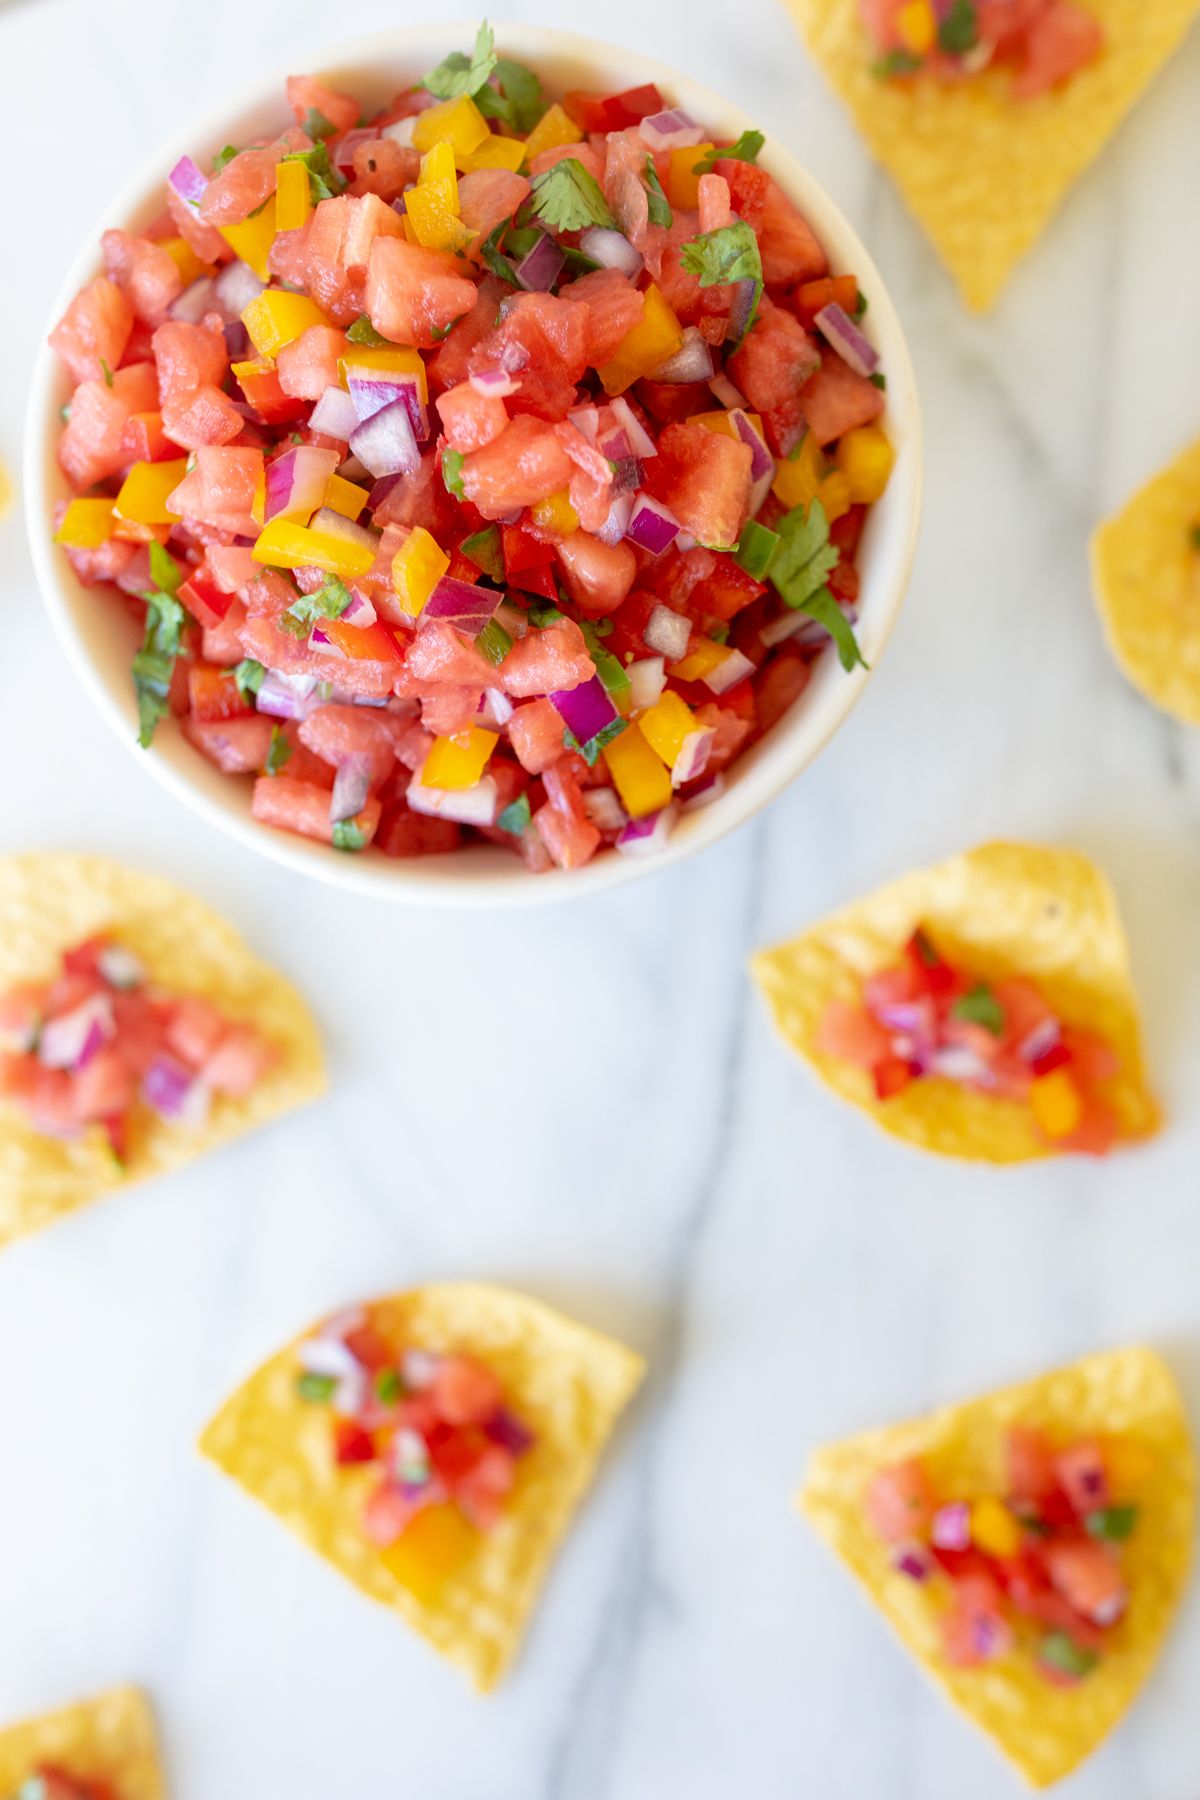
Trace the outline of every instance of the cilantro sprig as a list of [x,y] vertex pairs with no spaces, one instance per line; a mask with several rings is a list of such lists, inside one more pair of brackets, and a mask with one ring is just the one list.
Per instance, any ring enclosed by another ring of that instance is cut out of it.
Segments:
[[718,160],[733,160],[755,163],[765,143],[765,135],[757,130],[751,129],[744,132],[733,145],[726,147],[716,146],[694,165],[694,173],[701,174],[712,172]]
[[471,57],[460,51],[452,52],[425,77],[422,85],[439,99],[447,100],[462,95],[474,96],[484,88],[497,67],[498,59],[494,50],[494,33],[485,19],[477,33]]
[[172,556],[155,540],[149,546],[151,576],[156,586],[142,595],[146,605],[145,629],[142,643],[133,660],[132,672],[138,708],[138,742],[144,749],[151,745],[158,723],[169,713],[168,698],[186,617],[185,609],[176,596],[185,572]]
[[475,96],[476,104],[485,117],[495,118],[523,137],[532,131],[545,112],[546,106],[540,79],[534,72],[524,65],[504,57],[497,57],[490,82],[479,89]]
[[522,792],[518,797],[501,811],[497,817],[496,824],[502,830],[516,836],[520,836],[531,822],[531,808],[527,793]]
[[294,636],[301,637],[307,635],[314,623],[321,618],[335,619],[341,617],[351,603],[352,595],[344,582],[335,575],[328,575],[320,589],[310,594],[301,595],[284,611],[279,620],[280,627]]
[[867,667],[850,623],[825,582],[839,561],[840,552],[830,541],[829,522],[822,503],[815,498],[807,509],[802,505],[789,512],[776,526],[780,540],[770,566],[770,579],[786,605],[815,619],[833,638],[842,668],[849,673],[857,666]]
[[985,983],[979,983],[955,1001],[951,1009],[952,1016],[959,1020],[978,1025],[996,1037],[1002,1036],[1005,1028],[1005,1012],[1002,1004],[991,987]]
[[697,277],[702,287],[728,284],[746,280],[754,281],[754,295],[742,335],[743,340],[754,325],[764,285],[761,256],[757,237],[752,227],[742,220],[702,235],[684,245],[680,253],[682,266]]
[[962,55],[973,49],[978,41],[979,27],[977,8],[973,0],[954,0],[949,11],[938,26],[938,45],[941,50],[952,55]]
[[236,686],[242,697],[247,699],[256,696],[266,675],[266,669],[262,663],[254,659],[244,659],[235,666],[233,673]]
[[564,730],[563,738],[564,748],[578,753],[590,767],[594,767],[604,747],[625,731],[630,722],[627,718],[617,717],[610,721],[585,743],[581,743],[568,728]]
[[533,179],[531,204],[534,213],[554,231],[581,231],[593,226],[615,228],[615,221],[598,183],[575,157],[564,159]]
[[337,135],[337,127],[318,107],[310,107],[306,112],[302,127],[306,134],[315,141],[328,139]]
[[363,346],[375,348],[390,347],[391,341],[383,337],[374,327],[366,314],[362,314],[348,327],[346,335],[350,342]]

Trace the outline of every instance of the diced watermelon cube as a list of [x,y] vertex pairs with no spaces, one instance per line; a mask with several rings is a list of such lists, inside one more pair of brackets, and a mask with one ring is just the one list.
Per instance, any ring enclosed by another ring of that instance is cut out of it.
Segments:
[[769,180],[763,199],[763,210],[758,235],[764,279],[769,286],[776,284],[789,287],[824,275],[828,268],[827,258],[813,231],[797,208],[773,180]]
[[672,511],[682,526],[704,545],[724,549],[736,543],[746,518],[750,493],[752,452],[742,441],[687,422],[666,425],[659,440],[659,454],[646,465],[645,488]]
[[170,307],[182,291],[182,277],[177,263],[161,245],[118,229],[104,231],[101,240],[107,274],[128,296],[138,317],[148,325],[157,326],[165,322]]
[[436,403],[447,441],[453,449],[466,454],[479,449],[498,437],[508,423],[508,414],[503,399],[477,392],[467,380],[439,395]]
[[335,768],[353,758],[362,759],[369,767],[372,792],[378,788],[396,765],[396,739],[405,726],[390,713],[345,704],[329,703],[319,708],[299,725],[300,741],[316,755]]
[[339,382],[339,359],[345,355],[349,345],[344,332],[333,327],[317,325],[310,327],[292,342],[282,347],[275,360],[280,389],[287,396],[314,401],[318,400],[329,386],[336,386]]
[[[326,843],[332,843],[329,791],[324,788],[284,775],[261,777],[255,782],[252,803],[252,816],[261,823]],[[377,828],[381,810],[379,800],[370,798],[353,821],[369,845]]]
[[584,352],[587,366],[598,367],[611,359],[622,340],[641,321],[645,306],[644,297],[624,274],[614,269],[600,269],[579,277],[561,291],[561,297],[586,307],[587,316]]
[[568,485],[573,466],[553,428],[526,414],[512,420],[500,437],[466,457],[460,472],[465,494],[485,518],[494,520],[551,496]]
[[157,393],[153,364],[141,363],[117,370],[110,380],[82,381],[72,396],[70,416],[58,442],[58,461],[74,486],[82,490],[117,473],[126,463],[125,432],[130,416],[155,405]]
[[508,725],[509,740],[522,767],[532,775],[539,775],[562,756],[564,747],[564,729],[562,717],[549,699],[538,698],[517,707]]
[[287,78],[286,95],[297,124],[307,133],[318,122],[314,115],[321,115],[338,134],[351,130],[358,124],[360,109],[358,101],[310,75],[292,75]]
[[592,678],[595,669],[582,632],[574,621],[565,618],[541,630],[533,630],[514,644],[496,673],[505,692],[515,698],[528,698],[571,689]]
[[806,420],[801,390],[821,367],[821,356],[816,344],[791,313],[775,306],[764,296],[755,325],[728,363],[730,376],[763,419],[769,442],[777,455],[786,457],[804,435]]
[[376,238],[371,250],[365,289],[366,308],[375,329],[392,342],[422,348],[433,348],[446,330],[476,304],[476,285],[461,273],[454,256],[391,236]]
[[820,445],[827,445],[851,430],[873,423],[884,411],[885,397],[881,390],[854,370],[833,352],[826,352],[820,368],[807,380],[800,396],[799,405],[805,422]]
[[187,717],[183,724],[184,734],[197,750],[224,772],[231,774],[258,774],[265,765],[271,745],[273,721],[265,715],[253,715],[221,721],[203,722]]
[[459,182],[459,214],[463,224],[478,238],[486,239],[498,225],[511,219],[531,193],[531,184],[526,178],[504,169],[482,169],[462,175]]
[[63,317],[50,332],[49,342],[68,369],[74,382],[103,379],[105,364],[111,372],[121,364],[134,322],[134,311],[129,299],[108,277],[99,277],[86,285],[75,297]]

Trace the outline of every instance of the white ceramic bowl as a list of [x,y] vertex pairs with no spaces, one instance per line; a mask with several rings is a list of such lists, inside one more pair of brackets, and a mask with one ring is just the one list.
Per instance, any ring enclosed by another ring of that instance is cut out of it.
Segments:
[[[175,726],[163,723],[149,752],[138,748],[130,666],[135,637],[103,595],[81,585],[51,540],[51,509],[68,491],[54,452],[69,384],[56,358],[44,345],[34,368],[25,455],[28,530],[39,583],[55,628],[80,678],[118,734],[145,766],[179,798],[243,844],[299,872],[369,895],[412,904],[473,907],[541,903],[608,889],[679,861],[715,842],[773,798],[809,764],[845,721],[870,677],[865,670],[844,674],[831,650],[822,654],[805,694],[785,718],[733,766],[720,799],[681,818],[661,855],[641,858],[604,851],[582,870],[531,876],[511,853],[485,845],[451,855],[404,860],[347,854],[259,825],[250,814],[250,782],[225,776],[192,749]],[[870,256],[835,204],[788,150],[770,138],[759,160],[806,214],[837,270],[854,272],[870,304],[870,329],[888,377],[887,427],[899,454],[889,489],[870,517],[859,560],[862,585],[857,632],[867,662],[876,668],[903,600],[915,550],[922,481],[920,416],[911,362],[892,302]],[[566,32],[526,25],[496,26],[497,47],[537,68],[552,96],[577,87],[602,93],[654,81],[670,104],[679,104],[723,139],[733,140],[758,121],[709,90],[640,54]],[[161,209],[164,176],[182,153],[203,160],[225,144],[276,131],[286,114],[282,72],[188,128],[156,154],[107,208],[69,272],[46,330],[98,267],[100,230],[115,223],[139,230]],[[469,48],[474,25],[403,28],[352,43],[331,54],[318,72],[371,105],[383,105],[398,88],[417,79],[451,50]]]

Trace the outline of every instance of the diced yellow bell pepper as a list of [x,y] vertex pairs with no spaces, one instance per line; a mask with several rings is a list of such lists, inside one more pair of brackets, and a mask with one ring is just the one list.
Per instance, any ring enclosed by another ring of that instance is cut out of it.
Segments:
[[456,1508],[448,1504],[432,1504],[420,1508],[394,1545],[380,1551],[381,1560],[396,1580],[420,1602],[428,1606],[436,1602],[446,1582],[469,1558],[479,1542],[479,1535]]
[[645,291],[643,317],[623,339],[611,359],[598,371],[606,392],[611,395],[621,394],[638,379],[648,374],[680,349],[683,342],[683,331],[676,316],[656,285],[652,284]]
[[570,501],[568,491],[564,488],[547,498],[535,503],[531,509],[532,517],[536,525],[543,529],[566,535],[578,530],[580,522],[578,515]]
[[436,737],[426,758],[419,778],[422,785],[442,789],[462,790],[474,787],[481,778],[498,740],[498,734],[475,727],[471,727],[450,737]]
[[531,161],[543,151],[557,147],[581,142],[585,135],[559,104],[555,103],[546,112],[525,141],[525,152],[527,160]]
[[469,155],[461,159],[459,167],[463,173],[470,173],[482,169],[505,169],[511,172],[517,172],[526,160],[527,146],[523,141],[496,134],[489,133],[488,137]]
[[987,1496],[972,1504],[970,1515],[970,1531],[972,1544],[986,1555],[1006,1560],[1016,1555],[1022,1543],[1021,1528],[1006,1506],[998,1498]]
[[700,641],[682,660],[671,667],[671,675],[680,680],[692,682],[704,679],[724,662],[732,653],[728,648],[709,639]]
[[145,525],[156,525],[174,523],[180,517],[166,506],[166,499],[183,480],[187,470],[187,458],[166,461],[141,461],[132,465],[114,502],[117,518]]
[[807,433],[793,457],[778,462],[772,486],[773,495],[789,510],[801,505],[808,506],[816,496],[825,472],[825,458],[812,433]]
[[886,490],[895,462],[895,452],[886,434],[877,426],[866,426],[846,432],[840,440],[836,462],[849,483],[852,502],[866,504],[877,502]]
[[349,481],[335,472],[329,477],[323,503],[332,510],[352,521],[356,521],[370,495],[367,489]]
[[1057,1139],[1069,1136],[1078,1126],[1082,1117],[1082,1102],[1078,1091],[1068,1072],[1060,1068],[1033,1080],[1031,1087],[1031,1104],[1036,1122],[1048,1138]]
[[640,715],[638,722],[643,735],[651,747],[669,767],[673,767],[687,736],[699,728],[695,715],[678,694],[671,690],[666,690],[655,704]]
[[326,314],[306,295],[279,289],[266,289],[247,305],[240,317],[259,355],[273,357],[313,326],[332,324]]
[[90,549],[98,547],[112,536],[116,522],[112,500],[108,498],[75,498],[68,504],[61,523],[54,536],[54,542],[76,549]]
[[435,588],[449,568],[449,558],[435,539],[424,527],[416,526],[393,557],[392,580],[402,608],[410,617],[418,617]]
[[709,143],[675,149],[671,151],[667,188],[667,196],[672,206],[687,209],[695,209],[699,202],[698,187],[700,178],[694,167],[713,151],[714,145]]
[[366,574],[376,560],[374,550],[366,545],[323,531],[311,529],[292,520],[276,517],[260,533],[253,549],[253,559],[268,566],[291,569],[309,566],[352,580]]
[[832,523],[849,511],[852,504],[850,484],[846,476],[839,471],[835,470],[826,476],[819,485],[817,496],[823,506],[828,522]]
[[402,346],[389,346],[356,348],[339,359],[339,370],[344,384],[351,370],[368,375],[382,373],[399,373],[416,375],[421,399],[427,405],[429,396],[426,366],[418,350]]
[[450,143],[438,144],[423,157],[418,185],[405,195],[406,215],[418,243],[426,247],[456,251],[471,242],[472,234],[462,223],[459,213],[459,198],[454,153]]
[[248,264],[263,281],[270,280],[269,253],[277,232],[275,196],[272,194],[260,210],[245,220],[218,228],[225,241],[239,258]]
[[305,225],[313,209],[311,197],[309,172],[305,164],[299,161],[281,160],[276,169],[276,224],[279,231],[299,229]]
[[412,143],[417,150],[425,154],[444,142],[449,145],[457,163],[477,149],[490,134],[488,123],[472,99],[464,94],[434,106],[417,115],[412,132]]
[[[729,411],[721,410],[690,415],[688,424],[698,424],[715,433],[736,438],[739,436]],[[761,416],[747,411],[744,415],[765,444],[765,437]]]
[[937,39],[937,20],[931,0],[910,0],[901,6],[895,16],[896,29],[904,47],[914,55],[925,56],[933,49]]
[[673,793],[669,771],[642,733],[637,722],[633,722],[601,751],[627,813],[635,819],[660,810],[670,803]]
[[200,278],[215,274],[215,265],[205,262],[182,236],[159,239],[159,247],[167,252],[178,267],[185,289]]
[[[250,515],[253,522],[261,528],[265,522],[266,489],[265,471],[258,476],[250,510]],[[303,516],[305,523],[308,515],[297,515],[288,511],[278,516],[285,517],[292,517]]]

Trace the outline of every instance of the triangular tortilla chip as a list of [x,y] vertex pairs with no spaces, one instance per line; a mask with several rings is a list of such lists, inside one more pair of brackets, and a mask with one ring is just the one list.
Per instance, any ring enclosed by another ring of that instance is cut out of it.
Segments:
[[91,1700],[0,1730],[0,1795],[15,1793],[37,1763],[57,1765],[78,1779],[110,1783],[116,1800],[165,1800],[166,1788],[149,1701],[139,1690],[125,1686],[105,1692]]
[[207,1123],[197,1131],[158,1121],[147,1109],[137,1108],[127,1165],[120,1169],[97,1131],[73,1141],[58,1141],[40,1134],[18,1109],[0,1102],[0,1248],[116,1188],[166,1173],[320,1095],[326,1083],[318,1030],[303,999],[278,973],[257,959],[230,925],[200,900],[164,880],[99,857],[46,853],[0,858],[0,993],[22,981],[42,981],[57,972],[63,952],[92,933],[109,931],[141,959],[151,979],[179,992],[206,995],[233,1019],[251,1023],[280,1050],[279,1060],[247,1098],[215,1097]]
[[517,1485],[497,1526],[480,1536],[477,1549],[432,1604],[420,1600],[397,1580],[361,1529],[363,1498],[378,1474],[332,1465],[327,1411],[305,1403],[297,1394],[298,1349],[311,1329],[261,1367],[238,1391],[204,1431],[200,1450],[370,1597],[394,1609],[441,1653],[464,1669],[481,1691],[499,1682],[514,1657],[559,1542],[593,1478],[596,1464],[620,1414],[643,1377],[643,1360],[627,1348],[518,1293],[478,1283],[419,1288],[370,1304],[367,1315],[389,1341],[439,1352],[462,1351],[484,1359],[499,1376],[515,1410],[536,1434],[536,1444],[520,1461]]
[[[987,1734],[1031,1786],[1044,1787],[1062,1778],[1093,1752],[1128,1710],[1155,1663],[1190,1571],[1195,1507],[1195,1465],[1188,1424],[1177,1387],[1162,1358],[1147,1348],[1095,1355],[1031,1381],[904,1423],[860,1434],[816,1451],[797,1503],[819,1534],[844,1561],[914,1657],[951,1703]],[[1094,1433],[1128,1437],[1147,1456],[1127,1492],[1140,1508],[1137,1530],[1121,1551],[1131,1602],[1098,1668],[1075,1688],[1055,1688],[1019,1648],[990,1667],[956,1670],[942,1659],[938,1619],[947,1598],[892,1569],[887,1546],[864,1511],[866,1489],[880,1469],[914,1455],[928,1459],[935,1479],[947,1493],[1001,1492],[1005,1428],[1016,1421],[1042,1428],[1061,1439]]]
[[1033,247],[1079,177],[1096,158],[1153,77],[1175,51],[1200,8],[1198,0],[1085,0],[1105,29],[1107,44],[1099,58],[1053,92],[1026,101],[1011,98],[1011,75],[998,68],[951,84],[920,77],[909,84],[883,80],[871,72],[878,53],[860,17],[859,0],[788,0],[812,56],[849,109],[875,157],[887,168],[973,310],[992,307],[1019,261]]
[[1200,725],[1200,551],[1190,537],[1200,523],[1200,447],[1197,443],[1134,495],[1121,513],[1098,528],[1092,543],[1093,584],[1111,653],[1129,680],[1153,703],[1189,725]]
[[796,939],[754,956],[751,966],[781,1034],[831,1089],[863,1110],[886,1132],[926,1151],[973,1161],[1015,1163],[1056,1154],[1036,1129],[1029,1107],[945,1080],[922,1077],[892,1099],[878,1100],[869,1073],[817,1049],[818,1031],[830,1000],[859,1000],[863,977],[894,962],[917,925],[926,925],[939,951],[989,981],[1020,974],[1034,981],[1066,1024],[1100,1033],[1120,1057],[1121,1074],[1105,1091],[1127,1138],[1142,1138],[1158,1128],[1159,1110],[1146,1085],[1137,1009],[1126,943],[1112,889],[1096,865],[1078,853],[997,841],[925,870],[912,872],[821,922]]

